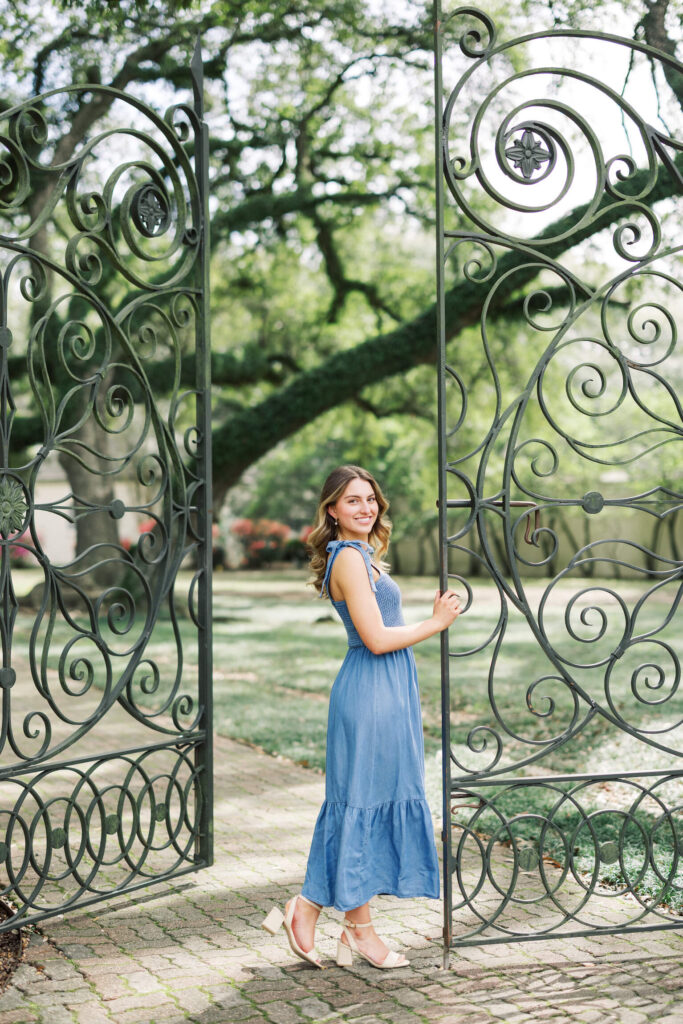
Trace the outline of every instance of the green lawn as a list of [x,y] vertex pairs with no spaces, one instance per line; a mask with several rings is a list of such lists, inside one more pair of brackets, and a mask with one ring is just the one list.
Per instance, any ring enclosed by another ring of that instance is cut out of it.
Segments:
[[[346,651],[345,631],[331,606],[306,590],[304,573],[220,573],[215,580],[215,686],[216,720],[219,730],[323,770],[327,694]],[[496,589],[479,587],[472,610],[453,627],[451,670],[452,740],[466,767],[480,770],[490,759],[491,742],[483,756],[467,749],[467,736],[475,726],[496,728],[506,741],[501,764],[514,764],[565,731],[572,718],[573,698],[568,687],[554,680],[538,685],[530,698],[535,714],[527,706],[527,686],[539,677],[557,674],[557,669],[539,646],[523,616],[513,608],[491,682],[489,676],[494,643],[472,656],[457,657],[460,652],[483,643],[496,623],[498,607]],[[662,730],[683,713],[683,695],[680,691],[669,700],[647,705],[637,700],[631,688],[632,675],[641,662],[660,660],[670,677],[656,690],[654,669],[649,676],[650,687],[640,678],[639,691],[651,700],[660,700],[670,692],[671,666],[650,640],[623,656],[609,683],[614,710],[632,725]],[[545,770],[563,771],[607,770],[624,735],[598,714],[579,736],[544,759]],[[615,649],[622,632],[613,602],[605,598],[609,621],[603,638],[583,643],[568,635],[563,623],[566,596],[576,588],[567,586],[545,617],[546,631],[558,652],[569,660],[595,663]],[[433,754],[440,746],[440,650],[437,636],[414,648],[420,679],[427,755]],[[433,588],[430,580],[402,578],[406,621],[414,621],[430,614]],[[605,704],[604,668],[573,668],[574,678],[600,703]],[[668,608],[664,597],[638,615],[636,634],[659,628]],[[648,748],[639,752],[643,761],[634,767],[665,767],[671,761],[666,755]],[[588,640],[597,633],[597,612],[578,625]],[[674,621],[656,638],[673,639],[681,628]],[[503,725],[498,724],[490,706],[492,694]],[[623,589],[635,600],[635,587]],[[554,713],[548,714],[550,698],[554,701]],[[580,720],[584,718],[586,705],[581,703]],[[532,589],[535,601],[542,588]]]

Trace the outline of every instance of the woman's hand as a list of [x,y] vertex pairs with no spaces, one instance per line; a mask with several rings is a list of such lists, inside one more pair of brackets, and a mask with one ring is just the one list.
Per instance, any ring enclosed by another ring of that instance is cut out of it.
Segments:
[[433,612],[433,619],[438,626],[438,630],[442,631],[448,628],[455,620],[462,610],[459,597],[453,590],[447,589],[442,595],[439,590],[436,591]]

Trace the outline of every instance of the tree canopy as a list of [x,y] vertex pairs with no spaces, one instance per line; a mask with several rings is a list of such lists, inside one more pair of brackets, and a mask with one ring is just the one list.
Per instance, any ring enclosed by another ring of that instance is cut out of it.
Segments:
[[[430,5],[410,0],[401,5],[368,4],[365,0],[268,0],[154,0],[118,3],[54,1],[39,6],[26,2],[0,6],[5,105],[20,97],[73,84],[107,84],[162,105],[187,95],[189,55],[197,35],[202,41],[211,142],[211,225],[213,292],[214,466],[217,507],[248,468],[279,444],[333,409],[346,408],[349,456],[368,423],[379,418],[408,428],[433,422],[433,389],[422,368],[435,362],[435,311],[433,303],[433,224],[432,31]],[[509,12],[500,4],[500,17],[512,34],[533,23],[549,27],[610,17],[615,8],[632,35],[673,54],[681,32],[681,19],[668,0],[645,0],[640,4],[539,3]],[[52,115],[58,158],[66,159],[111,112],[106,95],[95,91],[74,101],[67,93]],[[478,319],[488,284],[475,278],[454,282],[447,297],[450,344],[463,360],[482,361],[467,334]],[[518,269],[498,291],[490,316],[501,324],[500,344],[520,320],[520,291],[539,273],[517,252],[503,258],[502,270]],[[683,107],[683,86],[677,72],[668,67],[657,79],[662,119]],[[651,202],[681,193],[682,153],[671,152],[669,166],[662,162]],[[605,196],[602,209],[586,226],[584,239],[595,239],[620,216]],[[550,257],[564,252],[560,220],[543,226]],[[17,418],[15,436],[31,444],[31,418]],[[647,172],[643,167],[631,176],[634,193]],[[581,206],[563,212],[563,218],[577,220]],[[192,357],[189,339],[184,372],[190,373]],[[50,246],[48,236],[35,238],[35,246]],[[163,382],[163,366],[149,369]]]

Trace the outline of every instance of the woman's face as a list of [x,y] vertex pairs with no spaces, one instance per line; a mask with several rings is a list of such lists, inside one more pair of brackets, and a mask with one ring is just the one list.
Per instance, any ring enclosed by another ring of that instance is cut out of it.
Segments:
[[338,536],[342,539],[358,539],[366,541],[377,519],[378,513],[377,497],[371,484],[359,478],[354,478],[349,482],[340,498],[332,505],[328,506],[330,514],[338,521]]

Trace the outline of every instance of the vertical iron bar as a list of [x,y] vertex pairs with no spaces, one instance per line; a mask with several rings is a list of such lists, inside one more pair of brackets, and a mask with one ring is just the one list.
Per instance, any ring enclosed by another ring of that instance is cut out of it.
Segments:
[[210,250],[208,194],[209,137],[204,115],[201,43],[198,38],[191,65],[195,111],[201,125],[195,153],[195,168],[198,185],[201,222],[200,230],[198,314],[196,324],[196,363],[197,419],[200,441],[197,454],[197,469],[199,480],[197,507],[199,534],[203,539],[202,564],[198,569],[198,699],[204,710],[204,741],[197,747],[195,763],[199,771],[198,782],[202,800],[201,823],[195,859],[205,865],[213,864],[213,739],[212,588],[213,546],[211,397],[210,350],[209,270]]
[[[446,349],[445,344],[444,256],[444,196],[442,162],[442,122],[443,114],[441,1],[434,0],[435,130],[436,244],[436,271],[437,289],[436,312],[438,357],[438,463],[440,583],[441,592],[448,588],[447,544],[446,409],[445,380]],[[452,931],[452,898],[450,803],[450,696],[448,630],[440,634],[441,654],[442,784],[442,823],[444,924],[443,929],[443,968],[448,970]]]

